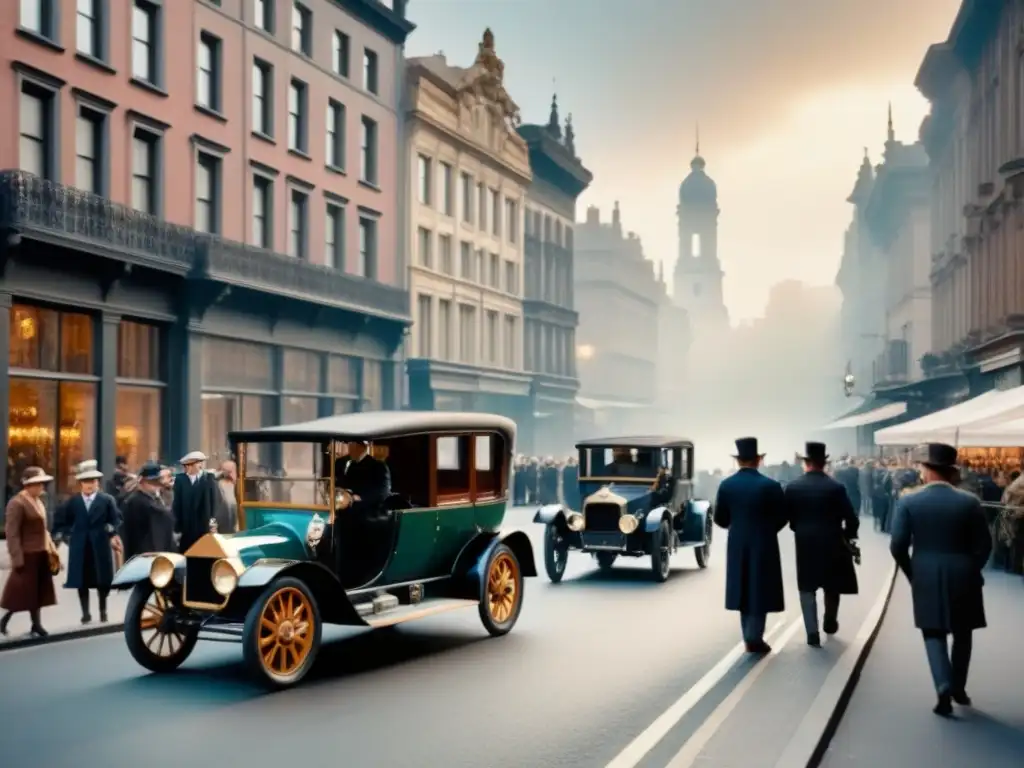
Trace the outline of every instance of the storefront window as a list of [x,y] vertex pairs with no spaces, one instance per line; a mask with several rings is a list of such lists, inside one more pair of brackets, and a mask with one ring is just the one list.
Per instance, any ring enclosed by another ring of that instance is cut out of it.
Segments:
[[[71,382],[59,382],[59,430],[60,436],[54,486],[64,491],[63,495],[73,493],[76,489],[74,478],[74,467],[84,460],[96,458],[96,385],[91,383]],[[114,468],[102,468],[109,472]]]
[[331,355],[328,359],[328,391],[333,398],[334,405],[333,412],[337,415],[357,412],[358,401],[358,359],[336,355]]
[[16,304],[10,309],[9,354],[9,367],[35,370],[58,371],[58,360],[60,317],[57,311]]
[[61,313],[60,353],[60,370],[67,373],[80,374],[92,374],[94,370],[93,319],[87,315],[65,313]]
[[272,355],[270,346],[209,337],[202,340],[203,354],[203,388],[233,388],[255,390],[274,390]]
[[333,403],[333,411],[334,415],[342,415],[356,412],[356,405],[357,403],[355,398],[334,398]]
[[363,388],[364,410],[383,410],[383,363],[379,361],[366,359],[363,363]]
[[283,388],[288,391],[313,393],[321,391],[321,357],[316,353],[300,350],[286,349],[283,353]]
[[[285,476],[309,476],[313,465],[313,445],[308,443],[285,443],[283,447],[283,466]],[[288,424],[295,424],[315,420],[318,414],[318,398],[290,397],[285,397],[283,401],[283,423]]]
[[57,405],[58,385],[56,381],[10,378],[9,422],[7,466],[8,497],[19,488],[18,480],[28,466],[39,466],[52,473],[56,470],[56,452],[55,428],[57,421]]
[[[272,425],[274,421],[274,404],[275,398],[262,396],[203,393],[202,398],[202,443],[201,450],[209,457],[211,464],[231,458],[229,440],[229,433],[234,430],[255,429]],[[259,446],[254,444],[250,448],[249,460],[258,464],[262,461],[259,451]]]
[[124,385],[118,385],[117,392],[116,429],[115,440],[117,456],[125,456],[132,471],[137,471],[142,464],[150,460],[159,460],[161,441],[161,407],[162,393],[159,388]]
[[118,357],[117,376],[121,378],[145,381],[162,381],[160,361],[160,329],[155,326],[129,321],[121,321],[118,331]]

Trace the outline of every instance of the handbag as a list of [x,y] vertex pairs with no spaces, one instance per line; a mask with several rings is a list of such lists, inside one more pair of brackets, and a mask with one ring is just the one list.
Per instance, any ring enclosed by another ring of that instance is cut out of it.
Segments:
[[63,568],[59,553],[49,533],[47,533],[47,552],[49,569],[51,576],[55,576],[59,575]]

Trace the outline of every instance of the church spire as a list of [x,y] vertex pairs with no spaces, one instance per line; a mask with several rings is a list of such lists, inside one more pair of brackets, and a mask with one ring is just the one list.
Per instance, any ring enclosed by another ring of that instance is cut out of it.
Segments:
[[892,107],[892,102],[890,101],[888,105],[887,141],[887,143],[895,143],[895,136]]
[[562,134],[558,111],[557,94],[555,93],[552,97],[551,107],[547,129],[556,139],[561,139]]
[[695,156],[700,156],[700,133],[699,122],[697,122],[695,126]]

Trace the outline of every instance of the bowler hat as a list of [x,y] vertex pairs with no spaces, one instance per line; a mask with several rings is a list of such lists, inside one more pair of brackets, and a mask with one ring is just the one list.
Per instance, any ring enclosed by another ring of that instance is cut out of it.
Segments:
[[157,463],[153,462],[147,462],[139,469],[139,480],[146,481],[159,480],[161,476],[162,470],[161,466]]
[[31,466],[25,469],[22,475],[21,480],[22,486],[37,484],[44,484],[53,480],[53,476],[48,475],[41,467]]
[[825,443],[819,442],[805,442],[805,453],[799,457],[804,461],[808,461],[818,463],[823,463],[827,461],[829,457],[826,451],[826,447]]
[[957,462],[958,452],[956,448],[950,445],[941,443],[927,443],[920,450],[921,457],[918,462],[926,466],[935,469],[952,469],[956,467]]
[[765,454],[758,452],[758,439],[755,437],[743,437],[735,440],[737,453],[732,457],[738,460],[745,461],[751,461],[755,459],[762,458]]

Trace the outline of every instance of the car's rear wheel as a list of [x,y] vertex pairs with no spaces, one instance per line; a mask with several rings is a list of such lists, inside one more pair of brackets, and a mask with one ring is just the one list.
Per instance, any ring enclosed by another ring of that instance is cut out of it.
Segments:
[[307,585],[294,577],[284,577],[271,583],[250,608],[246,616],[243,632],[243,653],[247,665],[273,688],[284,688],[297,684],[312,668],[321,645],[322,625],[318,605]]
[[695,556],[698,567],[702,569],[706,569],[711,558],[713,530],[713,522],[709,512],[705,520],[705,545],[695,548]]
[[517,621],[522,607],[523,579],[520,565],[513,551],[506,544],[498,544],[487,560],[479,610],[481,620],[488,633],[494,636],[501,636],[511,631]]
[[546,525],[544,546],[545,568],[551,582],[557,584],[562,580],[566,567],[569,548],[561,529],[557,523],[550,523]]
[[125,640],[130,653],[139,664],[154,673],[168,673],[175,670],[189,657],[198,641],[198,627],[183,628],[176,623],[174,614],[179,608],[170,592],[156,590],[148,579],[136,584],[130,596],[125,613],[124,624]]
[[596,557],[599,567],[602,571],[607,571],[611,569],[616,561],[619,553],[613,552],[596,552]]
[[668,520],[663,520],[652,536],[651,554],[652,560],[652,572],[657,582],[666,582],[669,576],[671,567],[670,561],[672,541],[672,532]]

